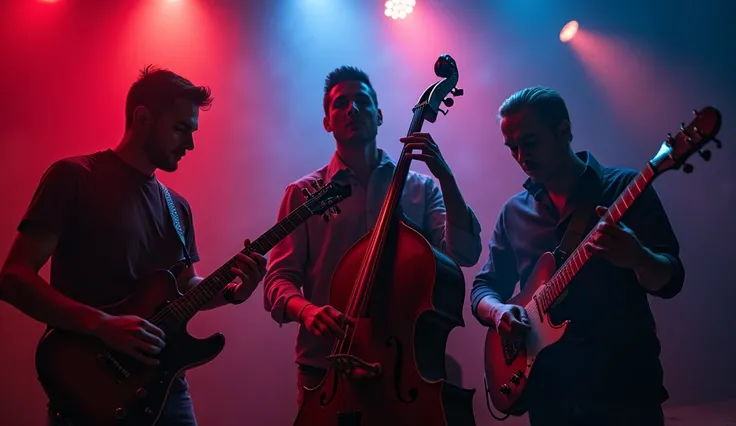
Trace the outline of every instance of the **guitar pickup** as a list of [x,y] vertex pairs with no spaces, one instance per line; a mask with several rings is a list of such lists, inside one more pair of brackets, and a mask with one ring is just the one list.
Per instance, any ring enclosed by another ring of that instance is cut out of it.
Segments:
[[118,383],[122,380],[126,379],[130,376],[130,372],[127,371],[110,353],[106,351],[97,355],[97,359],[103,364],[108,371],[112,373]]
[[510,365],[514,360],[524,345],[523,339],[514,341],[510,340],[502,340],[502,346],[503,350],[504,358],[506,365]]

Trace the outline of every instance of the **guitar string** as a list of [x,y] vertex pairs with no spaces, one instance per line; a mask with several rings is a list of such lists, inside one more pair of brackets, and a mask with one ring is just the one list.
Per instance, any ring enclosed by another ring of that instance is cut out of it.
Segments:
[[[376,233],[369,246],[370,253],[365,255],[362,262],[358,277],[353,287],[346,312],[349,312],[356,322],[354,326],[348,331],[345,339],[338,339],[333,346],[333,356],[335,351],[339,353],[350,354],[356,339],[359,316],[366,308],[369,301],[373,282],[376,278],[376,269],[382,255],[383,250],[388,230],[384,223],[392,218],[382,217],[381,226],[374,227],[374,231],[384,229],[386,230],[382,233]],[[401,152],[400,159],[395,171],[395,173],[406,174],[405,169],[409,168],[410,159],[405,158],[405,154],[409,151],[404,147]],[[396,198],[395,191],[388,195]],[[369,262],[369,259],[373,261],[372,266]],[[344,349],[347,343],[347,350]],[[341,327],[344,331],[346,327]]]
[[[528,316],[540,321],[543,316],[562,294],[577,273],[591,257],[591,253],[585,249],[585,245],[592,240],[595,230],[595,225],[563,264],[542,287],[538,294],[541,298],[541,313],[537,306],[537,299],[533,298],[525,307]],[[603,222],[610,217],[618,216],[612,221],[616,224],[650,183],[654,174],[652,168],[647,168],[637,175],[606,212],[597,223]],[[571,272],[571,268],[577,269]],[[636,187],[636,191],[631,190]],[[632,199],[627,201],[627,197]]]
[[[198,307],[193,303],[187,307],[185,302],[181,302],[182,298],[188,294],[190,298],[194,298],[199,304],[207,303],[207,299],[211,299],[214,295],[208,295],[206,290],[201,290],[205,281],[220,280],[219,275],[228,272],[230,266],[235,263],[235,258],[233,257],[214,272],[204,279],[198,285],[194,287],[152,316],[149,320],[154,323],[159,322],[164,323],[171,319],[182,322],[186,320],[198,311],[202,306]],[[310,199],[292,211],[288,216],[266,232],[247,247],[239,253],[246,253],[256,244],[260,245],[259,240],[263,238],[270,244],[268,237],[264,237],[272,231],[277,237],[277,241],[271,248],[292,232],[294,230],[288,232],[284,237],[278,238],[278,235],[273,230],[286,220],[295,228],[300,225],[315,213],[312,209],[316,203],[323,202],[322,198],[326,198],[324,194],[322,196]],[[304,213],[310,213],[304,220],[300,216]],[[228,266],[228,271],[223,269]],[[294,217],[299,221],[293,221]],[[204,292],[204,295],[198,294]],[[177,317],[181,314],[181,318]]]
[[[376,276],[376,268],[382,254],[388,229],[386,227],[385,222],[393,219],[384,217],[381,223],[382,227],[374,227],[374,230],[379,229],[386,229],[383,233],[374,237],[372,243],[369,247],[371,256],[364,256],[356,283],[353,287],[346,311],[354,314],[351,315],[356,323],[350,330],[344,339],[338,339],[333,346],[332,355],[335,355],[335,351],[344,352],[345,343],[347,340],[347,355],[351,351],[357,334],[358,322],[360,314],[365,310],[370,297],[372,286]],[[394,173],[403,175],[407,175],[411,160],[405,157],[408,152],[405,144],[401,152],[397,166]],[[417,121],[421,119],[424,115],[424,105],[415,111],[412,118],[411,129],[415,128]],[[367,259],[372,258],[375,263],[372,265],[367,265]],[[390,196],[396,197],[395,191],[390,194]],[[366,279],[366,275],[373,277],[370,279]],[[344,325],[341,325],[341,329],[345,330]],[[401,193],[398,197],[400,202]],[[355,305],[359,305],[358,309]]]

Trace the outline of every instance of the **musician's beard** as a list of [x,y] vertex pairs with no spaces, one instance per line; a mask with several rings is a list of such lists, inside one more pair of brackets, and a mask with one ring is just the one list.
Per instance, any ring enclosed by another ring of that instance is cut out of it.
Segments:
[[174,152],[166,152],[161,149],[161,144],[158,140],[157,135],[152,130],[147,136],[143,145],[144,151],[150,163],[158,169],[168,172],[172,172],[178,170],[178,161],[182,158],[179,156],[174,154]]

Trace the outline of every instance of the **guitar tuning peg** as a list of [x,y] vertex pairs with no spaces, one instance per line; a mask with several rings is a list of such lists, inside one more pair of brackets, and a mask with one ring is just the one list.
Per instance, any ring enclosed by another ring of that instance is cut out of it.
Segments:
[[451,90],[451,94],[454,96],[463,96],[464,92],[464,90],[459,88],[454,88]]
[[680,125],[680,132],[685,133],[683,134],[687,134],[685,126],[685,124],[683,121]]
[[698,152],[702,159],[707,162],[708,161],[711,159],[711,151],[709,150],[702,150]]
[[302,195],[306,198],[308,199],[311,198],[312,195],[307,188],[302,188],[301,191]]
[[670,143],[674,142],[674,137],[670,134],[672,133],[667,133],[667,141]]
[[694,168],[691,164],[687,163],[686,162],[683,166],[683,169],[684,173],[689,174],[693,172]]
[[319,178],[317,181],[319,188],[320,188],[324,187],[324,183],[323,179]]
[[319,181],[313,181],[312,180],[311,185],[315,190],[319,190],[321,185],[317,182]]
[[441,108],[437,110],[439,110],[439,113],[440,111],[443,115],[447,115],[448,111],[449,110],[442,110]]
[[448,108],[453,106],[454,104],[454,99],[450,98],[447,98],[443,100],[443,102]]
[[697,117],[698,113],[699,112],[695,109],[692,110],[692,111],[695,116]]

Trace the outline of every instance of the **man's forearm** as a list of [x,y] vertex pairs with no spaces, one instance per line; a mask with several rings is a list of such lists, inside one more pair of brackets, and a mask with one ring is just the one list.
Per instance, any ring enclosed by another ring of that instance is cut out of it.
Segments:
[[50,326],[74,332],[93,334],[100,321],[108,315],[97,309],[70,299],[49,284],[35,272],[29,269],[21,268],[16,268],[4,272],[0,278],[0,299],[4,300],[30,317]]
[[493,313],[498,306],[504,303],[496,297],[491,295],[487,295],[478,303],[477,310],[478,316],[482,318],[493,318]]
[[286,316],[293,321],[298,322],[302,319],[298,318],[303,311],[305,307],[311,304],[308,300],[303,297],[298,295],[295,295],[290,297],[285,306],[284,311]]
[[673,266],[667,257],[653,252],[651,250],[644,248],[641,262],[634,270],[640,285],[651,292],[655,292],[659,291],[667,285],[672,280],[673,274]]
[[469,209],[463,197],[455,180],[454,176],[451,175],[439,181],[446,209],[447,221],[463,229],[472,230],[472,217]]

